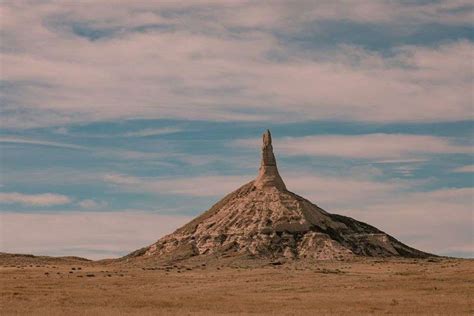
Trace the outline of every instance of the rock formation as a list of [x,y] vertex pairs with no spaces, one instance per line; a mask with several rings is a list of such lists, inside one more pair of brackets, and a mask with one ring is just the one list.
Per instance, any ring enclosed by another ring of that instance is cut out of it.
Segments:
[[289,258],[338,259],[356,256],[377,256],[426,257],[431,255],[407,246],[385,233],[372,226],[348,217],[329,213],[301,197],[287,190],[285,185],[278,171],[275,157],[273,151],[271,133],[267,130],[263,136],[262,159],[258,177],[229,194],[217,203],[213,207],[173,233],[162,238],[152,245],[134,252],[126,257],[151,257],[180,259],[195,256],[211,255],[216,257],[234,255],[249,255],[256,258]]
[[277,168],[276,161],[273,151],[271,134],[268,129],[263,135],[262,156],[261,165],[259,170],[259,174],[257,178],[254,183],[254,185],[257,189],[261,189],[265,188],[274,187],[281,191],[286,191],[286,187],[279,173]]

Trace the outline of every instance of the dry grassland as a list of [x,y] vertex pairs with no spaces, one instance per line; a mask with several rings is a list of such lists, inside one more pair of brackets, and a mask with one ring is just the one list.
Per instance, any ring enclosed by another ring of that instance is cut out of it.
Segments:
[[157,265],[144,268],[122,265],[69,260],[63,261],[29,259],[0,261],[0,315],[7,315],[182,315],[242,314],[297,315],[338,314],[436,314],[441,315],[474,314],[474,261],[453,259],[419,260],[366,260],[321,262],[275,265],[250,268],[243,263],[224,266],[201,263],[170,266]]

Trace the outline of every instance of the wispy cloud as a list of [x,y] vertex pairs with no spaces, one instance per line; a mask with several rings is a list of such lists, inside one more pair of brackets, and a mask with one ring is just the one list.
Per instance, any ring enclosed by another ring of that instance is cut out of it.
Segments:
[[127,191],[139,192],[151,192],[163,194],[174,194],[192,196],[220,196],[236,189],[242,185],[252,180],[252,176],[205,176],[181,178],[164,178],[142,177],[137,177],[120,174],[107,174],[102,177],[105,182]]
[[409,158],[407,159],[387,159],[375,161],[375,163],[384,164],[394,164],[413,163],[419,163],[427,161],[427,159],[417,158]]
[[151,128],[136,130],[127,132],[111,133],[106,134],[104,133],[75,133],[71,131],[64,127],[61,127],[54,130],[58,134],[70,136],[89,138],[104,138],[127,137],[145,137],[163,135],[178,133],[183,131],[183,129],[175,127]]
[[68,149],[85,150],[88,148],[83,146],[78,145],[58,142],[49,141],[45,140],[30,139],[14,137],[0,137],[0,143],[23,144],[33,145],[46,146],[62,148]]
[[[472,154],[474,151],[471,146],[463,145],[459,145],[449,138],[421,135],[399,134],[365,134],[363,135],[331,135],[281,138],[275,140],[279,152],[286,155],[295,156],[326,156],[367,159],[374,159],[380,162],[402,162],[420,162],[417,156],[429,154],[438,154],[461,153]],[[256,147],[260,141],[256,139],[250,139],[246,140],[237,140],[234,144],[250,147],[248,146]]]
[[421,185],[422,182],[415,180],[404,180],[396,179],[385,181],[374,180],[372,177],[357,177],[353,175],[341,176],[332,176],[313,174],[292,173],[286,174],[282,172],[287,186],[290,190],[299,194],[327,209],[335,212],[341,209],[363,209],[367,203],[375,203],[378,201],[383,201],[392,196],[400,196],[409,190]]
[[78,204],[81,208],[91,210],[99,210],[105,208],[107,205],[108,204],[104,201],[98,201],[91,199],[86,199],[78,202]]
[[182,131],[182,129],[178,128],[174,128],[168,127],[170,128],[152,128],[129,132],[123,134],[124,137],[144,137],[162,135],[177,133]]
[[56,194],[52,193],[34,194],[26,194],[15,192],[0,192],[0,203],[12,204],[17,203],[29,206],[50,206],[67,204],[71,203],[71,199],[64,195]]
[[473,173],[474,171],[474,165],[468,165],[460,167],[454,169],[453,171],[457,173]]

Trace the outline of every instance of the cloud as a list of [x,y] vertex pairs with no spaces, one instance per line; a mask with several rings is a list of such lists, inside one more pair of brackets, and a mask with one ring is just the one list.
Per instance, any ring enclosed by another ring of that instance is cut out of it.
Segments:
[[61,127],[54,130],[58,134],[72,136],[90,138],[105,138],[128,137],[147,137],[151,136],[164,135],[176,133],[183,131],[183,129],[174,127],[150,128],[133,131],[112,134],[106,134],[90,133],[84,134],[76,133],[69,131],[66,127]]
[[78,203],[79,206],[84,209],[96,209],[94,210],[102,209],[107,206],[107,203],[103,201],[96,201],[91,199],[87,199],[79,202]]
[[73,6],[59,5],[55,2],[24,6],[17,3],[3,5],[5,44],[0,57],[7,86],[2,125],[9,128],[24,128],[105,120],[144,118],[171,118],[226,121],[249,120],[293,121],[302,120],[347,120],[384,122],[405,121],[452,121],[472,118],[471,104],[472,74],[470,62],[474,45],[469,40],[447,41],[429,46],[397,46],[388,54],[369,50],[345,43],[322,49],[312,43],[315,49],[305,49],[295,44],[301,38],[318,31],[317,27],[306,29],[314,22],[330,20],[337,22],[348,20],[365,23],[399,23],[403,26],[424,23],[441,23],[465,25],[472,14],[471,6],[463,1],[412,5],[381,2],[334,3],[330,1],[319,3],[257,5],[237,2],[222,4],[214,2],[201,2],[190,4],[123,3],[115,9],[102,2]]
[[141,192],[148,192],[164,194],[172,194],[192,196],[199,196],[203,197],[208,196],[220,196],[235,190],[252,179],[252,176],[204,176],[184,178],[164,178],[142,177],[137,177],[112,173],[103,175],[103,181],[126,191]]
[[468,165],[460,167],[454,169],[453,171],[457,173],[473,173],[474,171],[474,165]]
[[[275,140],[279,152],[285,155],[294,156],[325,156],[364,159],[377,159],[380,163],[389,162],[420,162],[416,157],[428,154],[473,153],[472,146],[460,145],[456,144],[452,139],[432,136],[403,134],[364,134],[362,135],[331,135],[296,137],[288,137]],[[254,139],[246,139],[244,140],[237,140],[235,144],[248,147],[256,147],[260,140]]]
[[80,256],[92,259],[101,259],[122,256],[132,251],[152,243],[164,235],[172,231],[191,219],[185,216],[170,216],[136,211],[132,212],[77,212],[59,213],[40,213],[42,214],[4,212],[0,213],[0,251],[5,252],[60,256],[69,255]]
[[427,159],[415,158],[412,158],[408,159],[390,159],[380,160],[376,161],[376,163],[383,164],[392,164],[411,163],[418,163],[427,161]]
[[146,129],[130,132],[124,133],[123,136],[128,137],[144,137],[161,135],[177,133],[182,131],[182,129],[178,128],[174,128],[168,127],[170,128],[152,128]]
[[[453,24],[471,24],[473,15],[473,5],[468,1],[464,0],[448,1],[376,1],[329,1],[304,1],[300,2],[300,7],[304,12],[303,16],[298,18],[308,21],[321,20],[336,20],[340,19],[363,23],[397,24],[406,23],[413,25],[424,23],[431,23],[435,22]],[[289,10],[286,6],[284,10]]]
[[388,196],[397,195],[404,191],[415,187],[420,184],[418,181],[409,181],[395,180],[383,182],[370,179],[356,178],[352,176],[333,176],[302,174],[298,173],[288,174],[282,173],[287,186],[289,190],[301,195],[315,203],[317,203],[322,207],[332,210],[356,208],[363,207],[365,203],[372,203],[385,200]]
[[14,192],[0,192],[0,203],[11,204],[17,203],[29,206],[50,206],[67,204],[71,203],[71,199],[64,195],[56,194],[52,193],[34,194],[26,194]]
[[55,147],[69,149],[84,150],[88,148],[83,146],[77,145],[64,143],[48,141],[41,140],[29,139],[13,137],[0,137],[0,143],[22,144],[38,145],[43,146]]

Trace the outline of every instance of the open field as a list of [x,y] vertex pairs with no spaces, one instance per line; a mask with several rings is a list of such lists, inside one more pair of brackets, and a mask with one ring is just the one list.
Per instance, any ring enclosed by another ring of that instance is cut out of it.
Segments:
[[290,263],[251,268],[244,264],[232,264],[224,266],[209,263],[179,264],[172,266],[159,265],[142,268],[113,263],[100,263],[74,260],[37,260],[33,258],[22,260],[0,260],[0,315],[103,315],[137,314],[144,315],[169,314],[175,315],[244,314],[300,315],[342,313],[363,314],[469,314],[474,314],[474,260],[448,259],[388,259],[384,260],[362,259],[347,261],[330,261]]

